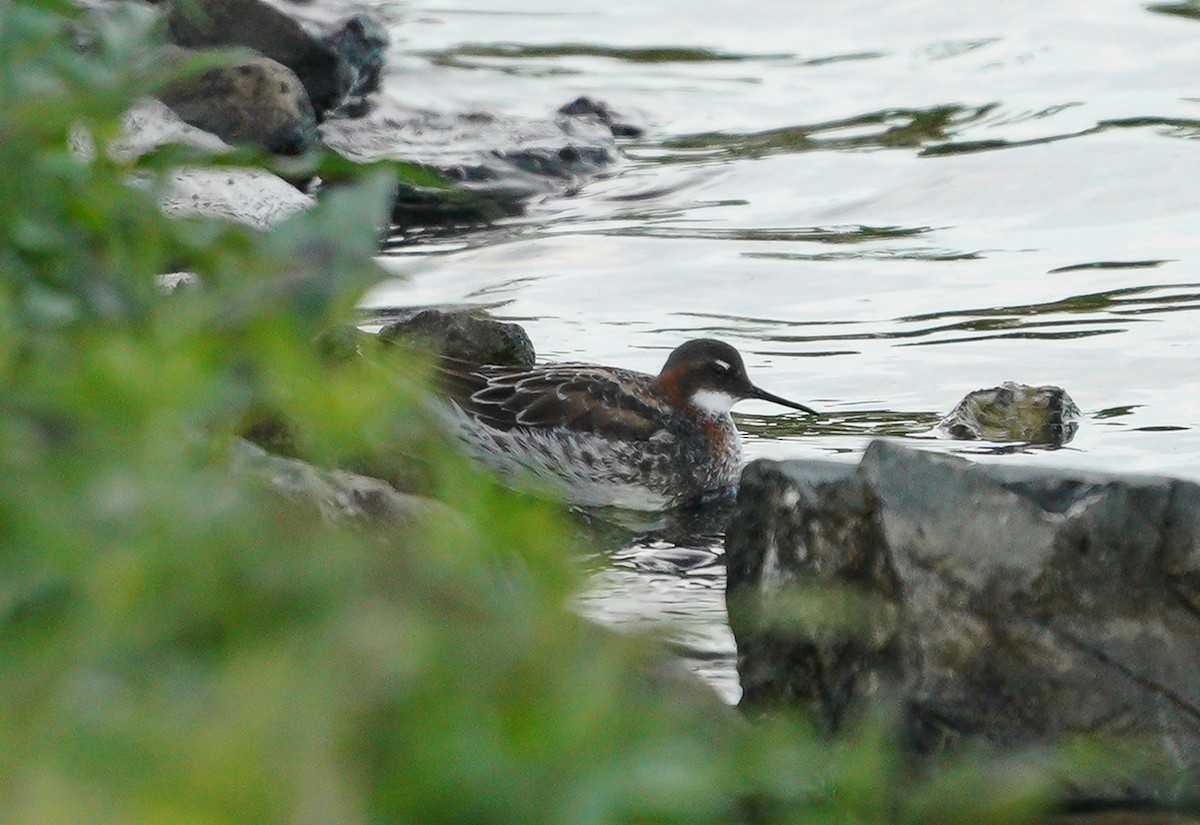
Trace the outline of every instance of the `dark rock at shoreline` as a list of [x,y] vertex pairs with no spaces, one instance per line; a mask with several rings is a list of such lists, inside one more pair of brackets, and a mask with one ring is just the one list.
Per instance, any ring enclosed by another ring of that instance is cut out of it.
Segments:
[[318,122],[329,111],[340,105],[355,84],[355,70],[333,46],[310,34],[295,20],[261,0],[176,0],[171,4],[168,16],[168,36],[171,42],[183,47],[196,49],[240,46],[251,49],[291,69],[303,84]]
[[390,44],[390,37],[385,27],[371,15],[359,13],[346,20],[337,28],[323,37],[323,41],[333,48],[350,68],[353,74],[353,79],[344,102],[338,107],[337,114],[347,116],[360,116],[366,112],[366,95],[379,90],[387,49]]
[[396,196],[391,209],[391,221],[393,229],[402,230],[433,227],[450,230],[487,224],[506,216],[520,214],[521,208],[518,201],[495,197],[463,188],[455,189],[432,189],[401,182],[397,187]]
[[534,348],[525,330],[517,324],[501,322],[465,311],[447,311],[435,309],[425,309],[382,327],[378,334],[385,342],[403,342],[452,360],[476,364],[528,366],[535,362]]
[[1056,386],[1032,386],[1006,381],[1002,386],[970,392],[937,426],[938,430],[953,438],[967,440],[1009,441],[1060,446],[1070,441],[1076,433],[1080,417],[1079,409],[1063,389]]
[[304,154],[319,142],[315,116],[304,88],[294,73],[283,65],[267,57],[252,57],[234,64],[216,67],[196,75],[172,82],[160,91],[158,98],[188,124],[211,133],[230,143],[255,143],[274,153],[287,155]]
[[735,518],[727,531],[728,600],[746,708],[801,707],[829,731],[867,704],[880,704],[898,713],[910,752],[918,760],[971,744],[1007,749],[1049,745],[1079,736],[1118,744],[1126,757],[1102,775],[1090,775],[1082,765],[1064,766],[1063,795],[1068,802],[1171,805],[1200,797],[1200,486],[1184,481],[986,466],[876,441],[857,466],[820,462],[752,462],[743,475]]

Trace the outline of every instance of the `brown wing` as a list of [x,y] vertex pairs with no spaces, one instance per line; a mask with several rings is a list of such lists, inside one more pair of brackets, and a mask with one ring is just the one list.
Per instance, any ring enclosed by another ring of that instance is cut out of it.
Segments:
[[439,367],[445,392],[464,410],[483,424],[502,431],[566,427],[580,433],[601,433],[610,438],[629,441],[649,439],[674,410],[653,388],[651,377],[640,373],[576,364],[562,364],[521,367],[474,366],[444,361]]

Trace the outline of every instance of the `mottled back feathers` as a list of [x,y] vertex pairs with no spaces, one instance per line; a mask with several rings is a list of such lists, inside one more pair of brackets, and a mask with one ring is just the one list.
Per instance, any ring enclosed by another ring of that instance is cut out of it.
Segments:
[[[603,434],[607,439],[623,441],[645,441],[650,439],[677,410],[653,388],[653,378],[642,373],[578,364],[560,364],[525,367],[475,366],[446,364],[441,371],[446,392],[455,403],[482,424],[502,432],[509,432],[517,428],[540,429],[565,428],[580,434]],[[640,391],[629,392],[631,385]]]

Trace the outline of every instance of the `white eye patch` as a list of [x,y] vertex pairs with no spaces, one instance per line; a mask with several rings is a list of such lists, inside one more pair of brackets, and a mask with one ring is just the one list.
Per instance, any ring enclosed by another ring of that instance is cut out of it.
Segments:
[[723,371],[732,371],[732,365],[724,360],[717,359],[713,362],[717,368]]
[[714,415],[721,415],[729,412],[738,399],[728,393],[719,390],[707,389],[702,389],[695,392],[690,399],[690,403],[695,407],[707,413]]

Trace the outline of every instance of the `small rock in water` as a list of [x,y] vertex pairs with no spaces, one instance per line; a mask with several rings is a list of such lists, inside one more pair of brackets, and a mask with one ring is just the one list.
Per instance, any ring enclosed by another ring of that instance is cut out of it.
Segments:
[[936,430],[954,439],[1060,445],[1070,442],[1077,430],[1081,412],[1067,393],[1058,386],[1030,386],[1010,381],[998,387],[978,390],[969,394],[936,426]]
[[641,127],[631,123],[617,114],[606,103],[582,96],[559,108],[559,114],[573,117],[588,116],[596,118],[610,129],[614,137],[635,138],[641,137],[645,130]]
[[526,332],[521,326],[476,315],[469,311],[449,311],[425,308],[406,318],[388,324],[379,331],[380,338],[387,342],[404,341],[420,348],[439,353],[442,357],[483,365],[530,366],[535,362],[534,348]]
[[346,20],[338,27],[324,36],[323,41],[335,50],[351,68],[354,73],[354,79],[348,94],[351,98],[365,95],[378,90],[387,49],[390,44],[390,37],[384,25],[369,14],[359,13]]

